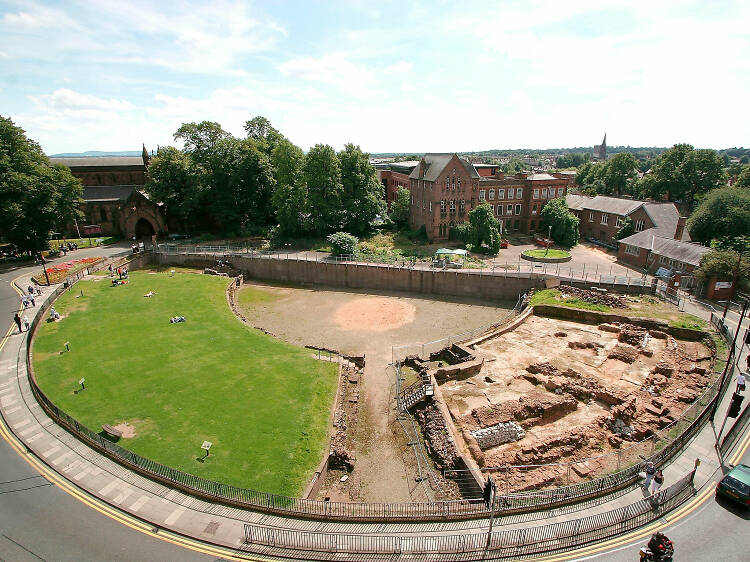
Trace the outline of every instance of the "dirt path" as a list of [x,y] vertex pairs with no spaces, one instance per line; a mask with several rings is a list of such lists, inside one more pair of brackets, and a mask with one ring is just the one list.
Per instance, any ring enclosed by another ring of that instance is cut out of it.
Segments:
[[394,379],[393,369],[389,367],[392,345],[434,340],[497,320],[508,308],[466,301],[460,302],[439,301],[398,294],[384,295],[311,289],[301,289],[252,284],[246,290],[260,290],[268,294],[268,298],[243,307],[248,321],[291,343],[313,345],[339,350],[345,354],[366,355],[366,367],[362,378],[361,413],[356,435],[356,464],[350,482],[360,487],[358,496],[366,502],[389,502],[422,501],[426,499],[421,486],[415,482],[416,470],[413,452],[408,448],[403,431],[395,420]]

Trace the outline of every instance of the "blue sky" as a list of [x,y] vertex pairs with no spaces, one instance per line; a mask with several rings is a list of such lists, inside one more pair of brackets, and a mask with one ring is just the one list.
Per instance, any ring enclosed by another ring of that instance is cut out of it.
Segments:
[[0,115],[9,116],[49,153],[90,150],[130,150],[174,143],[172,135],[182,122],[212,120],[238,136],[246,119],[263,114],[292,141],[306,149],[319,142],[339,148],[350,141],[369,151],[461,151],[500,148],[582,146],[598,143],[606,129],[609,145],[668,146],[680,141],[713,148],[750,145],[750,2],[591,1],[391,2],[338,1],[274,2],[151,2],[96,0],[57,2],[0,0]]

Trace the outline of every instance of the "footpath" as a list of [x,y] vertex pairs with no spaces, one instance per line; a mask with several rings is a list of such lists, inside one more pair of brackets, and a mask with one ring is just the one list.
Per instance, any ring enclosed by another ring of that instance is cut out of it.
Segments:
[[[431,536],[486,533],[490,522],[486,519],[453,522],[397,523],[360,523],[295,519],[210,503],[164,486],[132,472],[83,444],[49,418],[34,398],[29,384],[26,367],[27,333],[19,333],[14,322],[0,346],[0,432],[17,448],[22,448],[44,464],[43,472],[53,482],[61,477],[68,483],[114,508],[148,523],[154,534],[164,530],[222,547],[221,555],[227,558],[257,558],[263,550],[251,555],[253,548],[245,544],[245,523],[275,529],[344,534]],[[715,447],[716,435],[725,415],[732,392],[727,392],[718,409],[715,424],[707,423],[687,447],[664,468],[665,488],[693,470],[696,459],[700,459],[694,482],[699,494],[708,490],[721,475],[721,463]],[[493,522],[494,530],[525,528],[578,519],[627,506],[643,499],[644,493],[640,487],[634,487],[610,496],[581,504],[540,512],[497,518]],[[42,288],[42,297],[37,298],[37,307],[27,309],[24,314],[31,320],[54,288]],[[14,281],[17,287],[27,287],[30,279],[27,275]],[[738,364],[744,365],[744,351]]]

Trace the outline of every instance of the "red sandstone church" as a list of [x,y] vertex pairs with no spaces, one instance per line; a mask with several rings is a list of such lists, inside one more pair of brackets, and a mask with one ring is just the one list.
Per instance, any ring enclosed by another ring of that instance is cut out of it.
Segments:
[[[102,234],[142,239],[166,233],[168,229],[163,210],[163,206],[150,200],[142,191],[146,181],[146,172],[150,157],[144,145],[142,156],[84,157],[50,158],[51,164],[62,164],[70,168],[73,175],[81,180],[84,187],[82,211],[85,213],[85,225],[100,226]],[[75,225],[70,225],[68,235],[77,233]]]

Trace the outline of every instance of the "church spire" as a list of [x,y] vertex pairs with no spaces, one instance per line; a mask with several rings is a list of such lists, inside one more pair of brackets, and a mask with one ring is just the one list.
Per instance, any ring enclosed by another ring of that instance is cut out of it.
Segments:
[[148,166],[150,160],[150,156],[146,148],[144,142],[142,150],[142,155],[144,166]]

